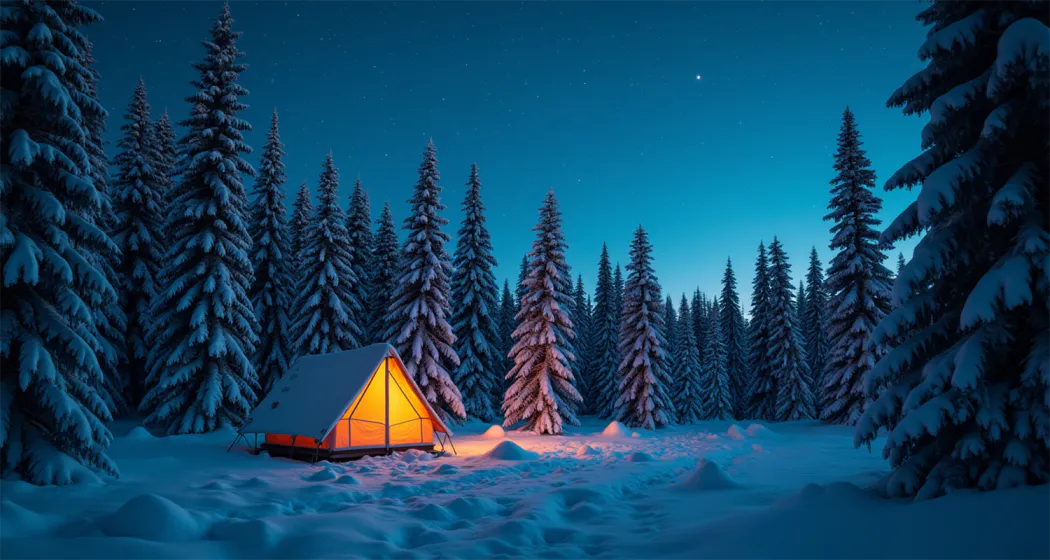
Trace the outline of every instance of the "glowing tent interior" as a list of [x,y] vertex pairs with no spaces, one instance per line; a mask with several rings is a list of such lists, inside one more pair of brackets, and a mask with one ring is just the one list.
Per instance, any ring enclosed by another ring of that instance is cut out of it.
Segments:
[[374,344],[355,350],[301,357],[259,404],[239,431],[239,436],[264,434],[262,446],[271,456],[286,456],[304,459],[345,459],[412,448],[430,450],[437,444],[451,443],[451,433],[424,398],[418,386],[405,372],[404,363],[389,344]]

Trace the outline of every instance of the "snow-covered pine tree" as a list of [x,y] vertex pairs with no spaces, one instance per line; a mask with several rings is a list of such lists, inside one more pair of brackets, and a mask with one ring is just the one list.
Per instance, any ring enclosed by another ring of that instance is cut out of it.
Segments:
[[348,306],[351,322],[356,325],[359,333],[359,344],[363,345],[375,335],[368,331],[370,323],[369,311],[371,307],[368,290],[373,261],[374,243],[369,198],[359,179],[355,180],[346,219],[346,228],[349,241],[348,249],[351,267],[354,273],[350,288],[351,293],[357,304]]
[[261,390],[260,397],[266,395],[277,381],[285,375],[293,358],[289,312],[294,294],[294,276],[291,269],[291,257],[283,187],[286,177],[283,157],[285,153],[280,139],[278,113],[274,110],[255,184],[255,197],[249,210],[249,225],[253,242],[251,259],[255,276],[248,293],[259,325],[259,339],[253,359]]
[[596,415],[604,419],[613,418],[618,385],[617,372],[619,363],[617,357],[618,336],[619,328],[617,307],[616,287],[609,255],[604,242],[598,265],[598,271],[591,325],[592,332],[591,353],[593,357],[589,400]]
[[175,194],[175,187],[180,176],[178,144],[175,131],[166,109],[154,126],[153,138],[156,143],[157,160],[154,166],[156,173],[157,190],[161,193],[161,205],[164,210],[161,221],[163,236],[158,242],[159,255],[163,256],[167,253],[171,240],[167,227],[169,222],[166,216],[168,211],[173,207],[172,200]]
[[289,235],[289,253],[288,257],[290,269],[293,277],[293,285],[297,285],[301,280],[303,268],[303,255],[306,245],[306,237],[313,211],[309,188],[305,179],[300,186],[293,204],[293,213],[288,227]]
[[254,170],[239,154],[252,151],[243,141],[243,132],[252,127],[236,115],[246,107],[239,99],[248,93],[236,80],[244,68],[235,42],[241,33],[233,31],[229,5],[225,5],[207,41],[201,42],[207,51],[203,61],[194,65],[201,75],[193,83],[199,90],[186,100],[195,108],[184,125],[189,129],[182,141],[182,174],[173,194],[164,229],[171,241],[158,276],[158,293],[151,311],[149,372],[146,394],[139,409],[148,415],[145,423],[162,425],[169,434],[206,432],[242,423],[256,402],[259,381],[251,361],[257,339],[258,326],[247,293],[252,278],[251,239],[246,227],[247,195],[242,183],[242,174],[254,175]]
[[910,114],[931,113],[923,134],[925,152],[888,179],[887,190],[922,184],[915,201],[882,233],[883,247],[915,235],[921,238],[894,285],[894,310],[879,323],[868,343],[872,347],[894,347],[869,372],[866,383],[871,402],[857,426],[856,444],[870,444],[884,427],[888,433],[883,453],[894,469],[885,482],[888,495],[932,498],[957,488],[1003,489],[1025,483],[1044,484],[1048,481],[1050,345],[1047,218],[1050,169],[1046,155],[1050,137],[1048,106],[1048,10],[1040,2],[965,3],[936,1],[919,15],[919,20],[932,27],[919,55],[929,64],[894,93],[888,102]]
[[127,321],[125,330],[126,360],[122,365],[129,379],[128,398],[131,403],[140,403],[145,393],[145,383],[148,373],[146,361],[152,344],[147,337],[153,321],[151,309],[158,292],[157,280],[164,249],[165,190],[163,184],[166,178],[156,166],[160,159],[144,81],[140,79],[135,88],[121,127],[123,137],[116,143],[119,150],[113,161],[117,169],[113,190],[114,207],[113,240],[120,250],[120,261],[118,265],[120,304]]
[[683,294],[681,299],[676,327],[678,343],[672,364],[674,368],[672,373],[673,385],[672,401],[677,415],[677,422],[681,424],[693,424],[698,422],[704,417],[704,390],[702,384],[703,373],[700,356],[696,343],[692,315],[687,297]]
[[899,253],[898,258],[895,276],[895,278],[900,276],[900,275],[903,270],[906,263],[903,253]]
[[811,377],[813,381],[812,385],[818,416],[823,410],[825,397],[824,386],[824,369],[827,350],[824,321],[827,303],[827,297],[822,267],[814,246],[811,251],[808,271],[806,277],[807,286],[805,311],[800,320],[803,333],[804,344]]
[[614,271],[613,278],[613,307],[615,315],[617,333],[618,332],[623,313],[623,307],[624,303],[623,298],[625,286],[621,266],[617,264]]
[[670,375],[671,371],[671,363],[675,354],[677,346],[677,314],[670,293],[665,298],[664,313],[664,337],[666,342],[665,351],[666,362],[663,367]]
[[511,382],[503,400],[504,426],[508,427],[524,421],[523,429],[542,434],[562,434],[564,424],[579,425],[575,413],[576,405],[583,399],[575,387],[571,364],[575,359],[572,342],[574,331],[569,313],[572,305],[573,287],[564,253],[567,246],[561,226],[561,213],[552,188],[540,209],[538,224],[532,229],[538,234],[528,255],[529,270],[523,284],[525,288],[518,317],[519,325],[513,334],[515,342],[511,352],[516,364],[506,376]]
[[358,303],[350,288],[356,284],[348,250],[349,239],[345,226],[345,216],[338,203],[339,174],[330,151],[323,164],[319,179],[316,205],[308,227],[302,240],[301,259],[303,269],[297,283],[293,308],[297,314],[294,323],[294,332],[298,334],[294,346],[298,355],[325,354],[360,347],[360,330],[351,319],[353,315],[349,309]]
[[771,322],[770,316],[769,275],[769,267],[764,244],[760,242],[755,265],[749,335],[750,352],[748,361],[751,375],[748,391],[749,403],[747,409],[747,417],[760,420],[776,420],[776,381],[773,377],[770,360],[769,337]]
[[500,348],[498,287],[492,269],[497,265],[492,253],[491,237],[486,225],[477,163],[471,165],[466,194],[462,206],[464,217],[458,233],[457,245],[454,253],[451,286],[453,309],[451,319],[455,341],[455,351],[461,362],[453,372],[452,379],[461,392],[466,415],[490,423],[499,417],[500,402],[496,397],[503,384],[502,358]]
[[716,296],[711,301],[711,309],[708,315],[708,322],[707,333],[708,341],[702,361],[701,392],[703,396],[702,408],[703,420],[733,420],[733,405],[730,379],[726,365],[727,352],[721,327],[719,302]]
[[669,393],[672,388],[669,376],[663,336],[664,320],[660,294],[660,285],[651,266],[652,246],[644,229],[640,225],[634,235],[630,250],[631,261],[627,268],[629,272],[624,289],[619,348],[620,361],[618,373],[618,397],[616,403],[617,417],[628,426],[653,429],[675,422],[675,409]]
[[514,342],[513,333],[517,326],[517,303],[509,285],[509,281],[505,280],[502,296],[500,302],[500,381],[497,394],[497,402],[502,402],[503,394],[509,386],[506,379],[506,375],[513,366],[514,362],[510,355]]
[[370,317],[368,330],[372,335],[371,343],[388,341],[385,328],[386,314],[393,300],[393,295],[397,286],[397,273],[400,264],[401,254],[396,229],[389,202],[386,202],[377,223],[371,279],[369,290]]
[[[800,279],[798,290],[795,300],[795,324],[799,326],[800,332],[804,316],[806,313],[806,305],[807,295],[803,279]],[[802,341],[805,340],[803,335]]]
[[528,255],[524,255],[520,264],[518,279],[515,290],[515,298],[517,303],[517,307],[520,311],[522,297],[524,296],[525,290],[525,279],[527,278],[529,267]]
[[0,256],[3,277],[3,296],[0,300],[0,426],[0,476],[16,475],[33,484],[69,484],[85,477],[84,466],[116,475],[116,466],[104,453],[113,438],[104,424],[112,418],[99,390],[106,381],[95,351],[101,347],[91,304],[116,300],[117,294],[97,264],[101,255],[118,249],[93,219],[100,211],[100,194],[94,185],[89,116],[105,112],[91,96],[83,73],[78,71],[89,44],[80,28],[101,19],[95,12],[73,2],[43,3],[21,2],[6,4],[0,14],[3,52],[18,52],[18,56],[0,56],[3,79],[3,109],[0,114]]
[[828,295],[826,326],[829,349],[827,354],[822,419],[833,423],[853,425],[859,420],[865,405],[864,378],[882,354],[881,347],[866,348],[865,344],[878,323],[890,309],[890,271],[882,264],[886,257],[877,245],[879,233],[875,228],[881,223],[875,216],[881,208],[881,200],[873,194],[875,175],[864,152],[853,114],[847,106],[843,114],[834,167],[837,173],[832,182],[830,212],[824,219],[833,221],[830,249],[837,252],[830,262],[826,284]]
[[810,419],[815,415],[810,375],[801,343],[801,334],[792,308],[794,304],[788,259],[779,240],[775,236],[769,247],[768,329],[767,336],[768,362],[771,376],[774,380],[776,409],[774,418],[778,421]]
[[733,413],[735,418],[745,418],[748,401],[748,390],[749,377],[748,373],[746,327],[744,321],[737,289],[737,283],[731,261],[727,259],[726,269],[723,277],[720,304],[720,325],[726,348],[726,369],[729,376],[732,400],[734,407]]
[[406,365],[407,371],[419,385],[426,399],[446,421],[462,421],[466,415],[461,394],[449,374],[449,369],[459,366],[460,361],[453,347],[455,337],[448,322],[450,290],[448,278],[451,271],[451,265],[445,246],[450,237],[440,229],[449,222],[439,214],[445,207],[440,200],[438,162],[434,145],[431,140],[426,147],[412,198],[410,215],[405,219],[403,228],[409,233],[403,247],[397,282],[387,314],[387,337],[397,348]]
[[582,275],[578,275],[570,317],[573,323],[575,336],[573,342],[576,358],[572,365],[577,390],[581,396],[581,401],[577,409],[580,414],[590,414],[593,410],[593,401],[588,400],[592,381],[589,369],[590,363],[591,317],[592,310],[583,282]]

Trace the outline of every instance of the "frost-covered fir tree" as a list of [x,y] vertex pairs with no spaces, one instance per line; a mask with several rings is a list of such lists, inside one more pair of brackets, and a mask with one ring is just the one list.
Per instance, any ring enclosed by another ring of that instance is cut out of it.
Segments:
[[618,383],[617,375],[618,367],[618,336],[619,328],[616,290],[611,263],[606,245],[604,243],[598,265],[598,271],[591,325],[591,353],[593,357],[591,373],[590,393],[587,397],[595,414],[604,419],[608,419],[614,417]]
[[287,371],[293,358],[289,312],[294,294],[294,276],[291,269],[291,258],[283,188],[286,177],[283,159],[285,153],[280,139],[278,113],[274,111],[256,178],[254,198],[251,203],[249,225],[253,242],[251,259],[255,276],[248,293],[259,325],[259,339],[253,359],[261,390],[260,396],[267,394],[273,386]]
[[524,296],[525,290],[525,280],[527,277],[529,270],[529,266],[528,255],[523,255],[519,268],[519,273],[515,291],[515,296],[519,310],[520,310],[522,297]]
[[899,253],[895,275],[895,278],[899,277],[903,270],[906,263],[903,253]]
[[621,268],[619,264],[617,264],[614,271],[613,278],[613,296],[614,294],[613,306],[617,328],[617,332],[619,332],[619,326],[622,318],[624,301],[623,299],[625,286]]
[[126,360],[122,365],[129,378],[128,397],[130,402],[138,404],[145,393],[145,382],[148,374],[146,361],[152,344],[147,335],[153,321],[151,309],[158,292],[157,279],[165,246],[163,224],[166,215],[164,186],[168,182],[157,165],[160,158],[155,134],[156,130],[151,120],[145,83],[140,79],[135,88],[121,127],[123,137],[116,143],[119,150],[113,162],[117,168],[113,187],[114,215],[112,235],[121,255],[118,265],[120,304],[127,321],[125,330]]
[[116,474],[116,466],[104,453],[113,438],[104,424],[112,418],[100,392],[106,379],[96,353],[102,346],[91,305],[116,300],[116,292],[99,265],[107,253],[118,249],[94,220],[101,209],[101,197],[91,177],[98,171],[93,155],[91,118],[105,112],[93,98],[82,64],[89,44],[81,28],[100,19],[95,12],[69,1],[51,4],[19,2],[6,4],[0,14],[3,52],[18,54],[0,57],[3,79],[3,108],[0,120],[0,264],[4,272],[0,312],[0,456],[0,476],[16,475],[33,484],[68,484],[85,478],[85,467]]
[[[804,281],[800,279],[797,294],[795,298],[795,321],[801,332],[802,319],[806,312],[806,300],[807,296]],[[801,340],[805,341],[804,336]]]
[[824,402],[824,371],[827,348],[825,332],[825,312],[827,304],[827,297],[822,267],[814,246],[811,251],[808,271],[806,277],[807,286],[805,310],[800,319],[802,328],[804,345],[811,376],[813,382],[812,386],[818,414],[823,410]]
[[448,278],[451,271],[451,264],[445,246],[450,237],[440,229],[449,222],[439,214],[445,207],[440,200],[438,162],[434,145],[431,140],[427,145],[419,171],[419,177],[410,200],[411,212],[404,222],[407,237],[402,250],[397,283],[387,314],[387,337],[397,348],[406,365],[408,372],[419,385],[426,399],[446,421],[460,421],[466,417],[461,394],[449,374],[449,369],[459,366],[460,362],[453,347],[455,337],[448,322],[450,290]]
[[374,238],[372,232],[370,202],[359,178],[355,182],[350,201],[346,219],[346,228],[349,241],[348,249],[353,277],[350,289],[356,304],[348,307],[351,322],[356,325],[359,333],[359,344],[363,345],[374,336],[368,329],[370,324],[369,311],[371,307],[368,290],[372,269]]
[[708,321],[707,333],[708,341],[702,361],[701,392],[703,396],[702,408],[703,420],[733,420],[733,405],[730,379],[726,365],[727,361],[727,351],[721,326],[719,302],[717,298],[712,298]]
[[593,402],[586,399],[590,393],[591,378],[589,369],[590,361],[591,315],[592,311],[583,282],[582,275],[578,275],[573,297],[573,303],[570,316],[573,323],[575,336],[573,342],[576,358],[572,365],[576,386],[581,396],[578,412],[582,414],[590,414],[593,409]]
[[301,250],[302,271],[297,283],[293,308],[296,314],[293,330],[297,335],[294,345],[297,355],[323,354],[360,347],[360,329],[352,320],[354,314],[351,310],[358,302],[351,290],[356,283],[350,259],[349,239],[345,226],[345,216],[338,203],[339,174],[330,151],[323,163],[318,185],[317,202],[307,230],[302,240],[303,246]]
[[776,420],[777,383],[773,376],[770,359],[771,351],[769,347],[771,320],[771,311],[769,269],[764,243],[760,243],[755,266],[749,334],[749,358],[750,380],[748,388],[748,398],[747,417],[762,420]]
[[664,367],[668,372],[672,371],[670,365],[676,350],[677,342],[677,314],[671,297],[668,293],[666,297],[664,307],[664,336],[666,343],[665,350],[665,354],[667,362]]
[[305,249],[307,232],[310,224],[313,211],[309,188],[305,179],[300,186],[293,204],[293,210],[291,219],[288,225],[289,250],[288,261],[295,285],[301,281],[300,277],[303,270],[303,258],[302,254]]
[[205,432],[241,424],[257,401],[258,381],[251,359],[255,349],[258,328],[247,292],[252,279],[251,238],[246,226],[247,195],[242,183],[242,174],[254,175],[253,169],[240,155],[251,151],[243,140],[243,133],[252,127],[236,115],[246,107],[239,99],[248,93],[236,80],[246,66],[236,61],[242,55],[235,46],[240,33],[233,31],[230,10],[227,4],[211,31],[210,39],[202,43],[207,53],[203,61],[194,65],[200,74],[193,84],[199,91],[186,100],[196,108],[184,125],[189,131],[182,140],[182,174],[172,196],[164,231],[171,239],[158,278],[158,292],[151,314],[148,390],[139,409],[148,415],[145,422],[162,426],[168,434]]
[[451,286],[453,309],[451,320],[455,337],[455,351],[461,362],[453,372],[452,380],[460,390],[467,416],[493,423],[499,415],[500,401],[496,398],[503,384],[502,358],[500,348],[498,287],[492,269],[497,265],[492,253],[491,237],[487,228],[477,164],[471,166],[463,207],[464,217],[460,228],[453,263]]
[[889,297],[890,271],[882,264],[886,257],[878,246],[878,219],[874,216],[881,208],[881,200],[873,194],[875,175],[864,152],[853,114],[847,106],[843,114],[834,167],[837,174],[832,181],[832,199],[825,220],[833,221],[831,248],[837,254],[830,260],[826,285],[828,296],[826,326],[828,349],[824,384],[822,418],[833,423],[854,425],[860,417],[865,406],[864,377],[883,353],[880,346],[866,347],[866,343],[875,327],[890,309]]
[[385,330],[386,312],[390,307],[397,284],[397,272],[399,268],[401,255],[396,229],[389,202],[386,202],[377,223],[377,230],[375,236],[375,248],[373,252],[373,269],[370,278],[369,297],[370,315],[368,332],[372,333],[371,343],[388,341]]
[[162,206],[165,210],[161,222],[164,234],[159,243],[159,254],[164,255],[168,251],[171,237],[166,229],[169,223],[166,213],[172,206],[172,199],[175,194],[175,187],[180,175],[178,144],[175,131],[166,109],[154,126],[154,133],[153,137],[156,143],[157,160],[155,166],[158,190],[161,194]]
[[515,343],[511,351],[515,364],[507,375],[511,383],[506,392],[502,407],[505,416],[504,427],[524,422],[523,429],[541,434],[562,434],[564,424],[579,425],[574,411],[582,399],[576,387],[571,365],[575,358],[573,347],[574,328],[570,317],[573,295],[572,280],[565,259],[566,247],[557,200],[552,189],[548,192],[540,209],[538,223],[533,229],[537,235],[528,254],[529,269],[523,284],[525,288],[517,318],[519,325],[513,334]]
[[790,264],[779,240],[775,236],[769,247],[769,285],[767,301],[768,309],[768,326],[766,347],[768,352],[768,365],[775,388],[775,420],[780,421],[811,419],[814,415],[814,406],[810,375],[801,342],[801,333],[796,321],[790,273]]
[[749,378],[747,358],[747,334],[737,290],[737,283],[731,261],[727,259],[726,269],[723,276],[720,303],[720,326],[726,347],[726,369],[729,376],[732,401],[734,405],[733,415],[738,418],[746,418]]
[[617,417],[629,426],[647,429],[654,429],[674,422],[674,405],[669,395],[671,387],[665,350],[663,309],[661,303],[660,286],[651,266],[652,246],[644,229],[640,225],[634,235],[630,250],[631,261],[627,268],[629,272],[624,289],[619,348],[620,361],[618,373],[618,397],[616,403]]
[[683,293],[679,308],[679,312],[676,324],[678,343],[672,362],[673,366],[673,387],[672,400],[677,416],[677,422],[683,424],[693,424],[698,422],[704,417],[704,392],[702,384],[703,373],[700,356],[696,342],[692,316],[687,297]]
[[507,387],[506,374],[512,368],[514,363],[510,355],[514,342],[513,333],[517,326],[517,303],[509,285],[509,281],[505,280],[502,295],[500,301],[500,367],[501,377],[498,394],[498,402],[502,401],[503,395]]
[[921,185],[915,201],[883,232],[880,241],[885,247],[914,235],[920,240],[893,287],[894,310],[881,320],[868,343],[871,348],[893,347],[868,373],[867,388],[872,401],[857,424],[856,444],[870,444],[883,427],[887,432],[883,454],[894,469],[884,484],[888,495],[931,498],[958,488],[992,489],[1047,482],[1050,429],[1047,394],[1050,375],[1050,292],[1047,267],[1050,172],[1046,155],[1050,137],[1047,8],[1040,2],[965,3],[936,1],[918,16],[931,30],[919,53],[928,65],[893,94],[888,103],[914,115],[929,111],[930,119],[923,132],[924,153],[897,172],[886,183],[887,190]]
[[704,342],[706,330],[707,318],[706,314],[707,308],[706,296],[697,288],[693,294],[691,310],[692,314],[694,335],[697,341],[698,352],[702,358],[705,348]]

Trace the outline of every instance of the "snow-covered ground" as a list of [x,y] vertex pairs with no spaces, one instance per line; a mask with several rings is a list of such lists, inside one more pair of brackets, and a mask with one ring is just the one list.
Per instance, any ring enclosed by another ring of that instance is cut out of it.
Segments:
[[651,432],[602,434],[604,423],[585,418],[583,426],[562,437],[483,433],[489,426],[474,423],[456,430],[457,456],[436,457],[414,452],[339,464],[310,464],[247,454],[243,448],[226,453],[232,433],[154,438],[139,427],[118,438],[110,451],[123,474],[118,480],[88,481],[69,487],[36,487],[17,481],[0,482],[0,557],[5,558],[498,558],[502,557],[693,558],[709,557],[878,558],[1050,558],[1050,491],[1044,486],[989,493],[965,492],[921,503],[883,500],[867,489],[888,469],[877,451],[853,450],[851,429],[806,422],[766,426],[714,422]]

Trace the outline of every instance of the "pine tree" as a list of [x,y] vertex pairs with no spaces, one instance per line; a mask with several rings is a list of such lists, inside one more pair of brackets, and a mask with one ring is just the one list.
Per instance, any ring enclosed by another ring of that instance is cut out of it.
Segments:
[[825,312],[827,305],[827,297],[823,272],[816,250],[812,248],[806,281],[809,288],[806,294],[807,299],[804,313],[800,319],[802,327],[804,344],[811,375],[813,382],[812,386],[818,413],[822,412],[825,405],[824,380],[825,361],[827,350],[827,344],[825,334]]
[[97,265],[106,253],[118,249],[92,218],[100,213],[100,195],[90,176],[99,170],[92,164],[90,117],[104,114],[104,109],[91,97],[82,64],[89,43],[80,28],[101,19],[95,12],[69,1],[50,4],[21,2],[6,4],[0,14],[5,56],[15,48],[19,56],[0,57],[3,79],[3,109],[0,113],[0,213],[0,265],[4,272],[0,317],[3,332],[0,349],[0,476],[16,475],[33,484],[69,484],[82,478],[84,466],[117,475],[116,465],[104,454],[113,437],[104,424],[112,418],[99,391],[106,382],[96,354],[102,345],[91,305],[117,299],[116,292]]
[[517,326],[517,304],[514,296],[509,287],[509,281],[505,280],[502,296],[500,302],[500,382],[497,394],[497,402],[501,402],[505,391],[509,386],[506,379],[506,375],[513,366],[514,362],[510,355],[514,342],[513,333]]
[[139,403],[144,395],[147,372],[146,361],[151,345],[147,333],[153,321],[150,309],[157,294],[157,278],[163,253],[164,192],[162,188],[160,170],[154,168],[160,157],[156,145],[145,83],[140,79],[134,91],[121,128],[123,135],[116,145],[121,150],[114,159],[117,170],[114,185],[114,209],[113,240],[120,250],[121,258],[117,268],[119,278],[120,306],[127,320],[125,334],[127,352],[126,361],[122,366],[128,373],[130,385],[128,395],[130,402]]
[[528,275],[529,267],[528,255],[524,255],[520,264],[518,279],[515,290],[515,297],[519,311],[521,307],[521,302],[526,290],[525,287],[525,281]]
[[294,309],[297,314],[294,323],[294,332],[298,334],[295,347],[299,355],[323,354],[360,347],[360,331],[352,319],[354,313],[350,311],[358,302],[351,290],[356,283],[349,250],[349,237],[345,227],[345,216],[338,204],[339,175],[330,151],[323,163],[318,185],[317,204],[302,241],[301,258],[302,270],[296,285]]
[[211,40],[203,42],[207,52],[204,61],[195,65],[201,76],[193,83],[199,91],[186,100],[197,108],[184,124],[189,132],[182,140],[182,175],[172,197],[164,230],[171,240],[158,277],[159,292],[151,311],[153,322],[148,336],[151,346],[147,392],[139,409],[148,414],[145,423],[162,425],[169,434],[206,432],[241,424],[257,401],[258,379],[250,357],[254,353],[258,328],[247,292],[252,279],[251,240],[245,221],[247,197],[240,175],[254,175],[254,170],[239,154],[251,152],[243,140],[243,132],[252,127],[236,114],[247,107],[239,99],[248,93],[236,80],[246,66],[235,61],[242,55],[234,44],[240,33],[232,30],[232,18],[227,4],[211,32]]
[[918,18],[932,28],[920,54],[929,64],[891,96],[889,106],[903,106],[906,114],[930,112],[930,122],[923,130],[924,153],[897,172],[885,183],[888,190],[922,185],[916,199],[880,236],[883,248],[915,235],[920,240],[895,284],[893,298],[896,309],[880,321],[867,344],[870,348],[893,347],[867,374],[867,394],[874,399],[858,422],[855,443],[870,445],[882,427],[889,433],[883,452],[894,470],[885,482],[888,495],[930,498],[960,488],[992,489],[1047,482],[1050,429],[1047,394],[1050,375],[1050,290],[1047,267],[1050,172],[1046,155],[1050,137],[1048,106],[1048,15],[1045,3],[964,3],[935,1]]
[[673,374],[674,384],[672,401],[677,414],[677,421],[681,424],[695,424],[704,417],[704,389],[702,383],[703,372],[699,352],[696,344],[692,315],[687,298],[684,293],[681,299],[676,327],[678,342],[673,360]]
[[660,286],[651,266],[652,246],[644,229],[640,225],[634,235],[630,250],[631,262],[627,267],[629,274],[624,289],[619,351],[621,359],[618,372],[619,382],[618,388],[619,396],[616,403],[617,417],[629,426],[652,429],[673,423],[675,410],[668,393],[672,389],[666,365],[663,310],[660,303]]
[[906,262],[904,258],[903,253],[899,253],[896,271],[895,278],[900,276],[905,266]]
[[293,296],[293,280],[283,187],[286,178],[283,157],[285,153],[280,139],[278,114],[274,110],[255,184],[255,197],[250,206],[250,225],[253,244],[251,259],[255,276],[248,293],[259,325],[259,339],[253,361],[261,389],[260,396],[266,395],[274,385],[288,370],[293,357],[290,335],[289,309]]
[[727,259],[726,269],[723,277],[720,304],[720,326],[726,347],[726,368],[730,381],[731,396],[734,407],[733,415],[737,418],[746,418],[749,377],[748,373],[746,329],[740,304],[736,280],[731,261]]
[[565,423],[579,425],[575,415],[575,405],[583,399],[575,387],[571,364],[575,359],[572,342],[574,332],[569,312],[572,306],[573,288],[564,253],[567,246],[561,227],[561,214],[554,193],[551,189],[545,198],[537,225],[532,229],[538,234],[528,255],[529,269],[524,282],[524,292],[518,317],[519,325],[513,334],[515,343],[511,353],[516,363],[507,376],[511,383],[506,393],[502,407],[505,415],[504,427],[525,421],[523,429],[541,434],[561,434]]
[[174,186],[180,173],[178,167],[178,161],[177,140],[174,128],[171,122],[167,111],[164,111],[154,126],[153,135],[156,144],[157,162],[154,164],[158,189],[162,194],[163,205],[166,209]]
[[801,336],[792,308],[794,304],[788,259],[779,240],[775,236],[769,248],[769,284],[767,300],[768,309],[767,356],[768,365],[775,389],[775,420],[780,421],[811,419],[815,415],[810,375],[801,344]]
[[293,204],[293,211],[289,227],[289,262],[295,285],[297,285],[302,281],[301,277],[304,269],[303,254],[307,245],[306,240],[313,212],[313,208],[310,196],[310,192],[305,179],[300,186]]
[[412,210],[402,226],[408,233],[403,249],[397,284],[387,315],[387,337],[397,348],[405,363],[408,372],[420,387],[426,399],[446,421],[462,421],[466,415],[461,394],[447,371],[459,366],[460,361],[453,348],[455,337],[448,322],[450,289],[448,278],[451,268],[445,245],[450,237],[440,229],[449,222],[438,214],[446,208],[441,202],[436,150],[431,140],[426,148],[411,202]]
[[372,231],[370,204],[367,194],[362,187],[360,179],[356,179],[353,189],[346,218],[346,229],[349,242],[348,251],[354,280],[350,280],[350,292],[355,303],[348,306],[350,321],[356,326],[359,333],[358,346],[375,335],[368,331],[370,322],[368,314],[370,307],[368,288],[372,266],[374,241]]
[[706,329],[706,312],[707,308],[705,295],[697,288],[693,293],[691,309],[693,324],[694,336],[697,342],[698,353],[701,357],[701,362],[705,347],[703,343]]
[[889,298],[890,272],[882,263],[886,258],[877,244],[879,220],[874,216],[881,208],[881,200],[872,193],[875,183],[875,175],[865,154],[852,112],[847,107],[844,113],[835,159],[836,177],[831,181],[833,197],[829,205],[830,212],[824,219],[833,221],[831,249],[837,252],[830,262],[826,284],[829,296],[827,307],[826,329],[829,342],[825,376],[823,419],[833,423],[854,425],[860,417],[865,406],[864,379],[883,351],[876,346],[866,350],[865,345],[875,327],[890,309]]
[[[806,305],[807,295],[804,283],[800,278],[798,290],[795,300],[795,323],[799,326],[800,332],[804,316],[806,313]],[[802,341],[805,340],[803,335]]]
[[375,237],[375,249],[373,255],[373,267],[369,292],[370,313],[369,330],[372,335],[371,342],[388,342],[385,326],[386,320],[386,312],[393,301],[393,296],[397,288],[397,273],[399,269],[401,256],[397,234],[389,203],[387,201],[377,222],[377,229]]
[[582,275],[578,275],[570,317],[573,323],[575,334],[573,344],[577,360],[573,362],[572,367],[577,389],[581,396],[581,401],[578,412],[582,414],[590,414],[593,409],[593,401],[589,401],[587,397],[590,393],[591,378],[589,369],[590,361],[589,354],[591,331],[591,308],[583,282]]
[[617,377],[618,363],[617,354],[619,325],[618,320],[616,289],[610,260],[607,248],[604,243],[599,261],[594,306],[592,314],[592,336],[591,351],[593,358],[591,369],[593,377],[590,385],[591,393],[588,398],[596,415],[604,419],[613,418],[618,382]]
[[462,207],[464,215],[454,256],[451,288],[454,311],[451,318],[456,341],[455,350],[461,364],[453,373],[452,380],[462,393],[464,410],[468,416],[490,423],[497,418],[500,404],[496,397],[502,385],[501,366],[498,289],[492,269],[497,265],[492,253],[491,239],[486,223],[477,166],[475,162],[471,167],[466,194]]
[[620,265],[617,263],[613,277],[613,307],[615,315],[616,327],[617,332],[619,332],[619,326],[623,315],[624,297],[624,292],[625,286]]
[[703,359],[702,373],[700,386],[703,397],[702,412],[704,420],[733,420],[733,407],[732,394],[729,374],[726,366],[727,360],[727,351],[722,331],[720,317],[721,313],[717,298],[712,298],[707,330],[708,342]]
[[764,243],[760,243],[756,260],[753,284],[751,315],[749,326],[749,341],[750,345],[749,362],[751,378],[748,390],[749,402],[748,409],[748,417],[761,420],[776,420],[776,387],[769,358],[770,354],[769,344],[771,321],[771,311],[769,267]]
[[666,343],[665,350],[666,362],[663,368],[670,374],[672,371],[671,364],[677,348],[677,314],[671,297],[668,293],[666,297],[664,307],[664,336]]

